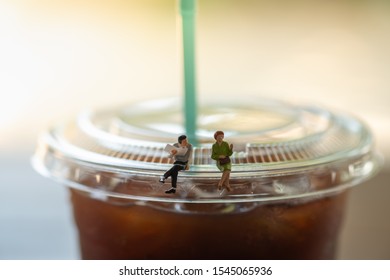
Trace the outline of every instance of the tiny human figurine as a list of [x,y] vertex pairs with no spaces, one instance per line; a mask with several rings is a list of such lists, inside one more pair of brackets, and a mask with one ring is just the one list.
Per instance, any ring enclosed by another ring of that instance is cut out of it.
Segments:
[[189,143],[186,135],[182,135],[178,137],[178,142],[173,145],[168,144],[165,150],[170,153],[169,157],[173,158],[174,160],[173,166],[162,176],[160,178],[159,182],[164,183],[167,178],[171,176],[171,188],[164,192],[168,194],[176,192],[177,183],[177,179],[179,171],[184,170],[189,170],[189,160],[191,159],[192,151],[192,145]]
[[212,146],[212,153],[211,158],[216,160],[216,164],[219,170],[223,173],[221,178],[218,184],[218,188],[220,191],[224,185],[228,191],[232,191],[229,182],[230,175],[231,169],[231,162],[230,157],[233,152],[233,145],[223,141],[224,137],[224,131],[216,131],[214,134],[214,138],[216,141]]

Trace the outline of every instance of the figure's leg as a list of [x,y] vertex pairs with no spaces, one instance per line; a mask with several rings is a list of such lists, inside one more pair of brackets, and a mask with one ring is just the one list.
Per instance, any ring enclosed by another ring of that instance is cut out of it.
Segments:
[[165,174],[161,176],[159,181],[162,183],[165,183],[165,180],[171,176],[172,176],[173,173],[176,172],[177,165],[173,165],[169,170],[164,173]]
[[218,183],[218,190],[221,190],[223,185],[224,178],[224,174],[225,174],[223,171],[221,178]]
[[169,172],[169,176],[171,176],[171,185],[172,187],[164,193],[174,193],[176,192],[177,182],[178,172],[183,169],[183,167],[179,165],[174,165],[166,174]]
[[224,170],[222,174],[221,178],[218,184],[218,189],[221,190],[225,182],[226,178],[226,170]]
[[230,181],[229,183],[230,175],[230,170],[226,170],[225,172],[226,172],[224,183],[226,188],[229,192],[232,190],[230,186]]
[[175,166],[174,164],[169,170],[164,173],[163,177],[166,179],[172,175],[172,172],[174,172]]
[[172,171],[171,178],[171,182],[172,188],[176,188],[177,187],[177,183],[178,171],[180,170],[175,169],[173,173]]
[[[218,183],[218,190],[221,190],[223,185],[224,174],[222,173],[221,178]],[[218,161],[217,162],[217,167],[221,172],[224,172],[224,170],[223,166],[220,165]]]
[[230,176],[230,170],[224,170],[222,176],[222,177],[218,184],[218,189],[222,189],[222,188],[224,185],[229,192],[232,190],[230,186],[229,180]]
[[222,182],[221,184],[222,178],[218,183],[218,190],[221,190],[222,188]]

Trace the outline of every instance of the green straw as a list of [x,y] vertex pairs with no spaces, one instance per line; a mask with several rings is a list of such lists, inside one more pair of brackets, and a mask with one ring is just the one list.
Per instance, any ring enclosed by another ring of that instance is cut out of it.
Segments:
[[197,108],[196,94],[195,69],[195,12],[196,0],[179,0],[180,12],[182,23],[183,54],[184,66],[184,109],[185,127],[186,133],[191,142],[196,145],[197,141],[196,134]]

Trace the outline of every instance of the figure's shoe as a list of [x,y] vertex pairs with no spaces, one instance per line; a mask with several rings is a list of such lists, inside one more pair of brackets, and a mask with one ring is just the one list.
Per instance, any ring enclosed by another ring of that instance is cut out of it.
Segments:
[[165,191],[165,193],[170,194],[171,193],[175,193],[176,191],[176,189],[172,187],[173,188],[169,188],[171,189]]
[[159,180],[160,183],[164,184],[165,182],[165,177],[163,176],[161,176]]

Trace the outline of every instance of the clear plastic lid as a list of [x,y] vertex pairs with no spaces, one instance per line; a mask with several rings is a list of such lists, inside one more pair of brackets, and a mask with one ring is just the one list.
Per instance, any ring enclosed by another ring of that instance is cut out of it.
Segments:
[[[167,143],[174,144],[180,134],[184,134],[183,121],[180,101],[172,99],[149,101],[128,106],[97,111],[87,111],[80,114],[77,119],[55,126],[41,137],[33,160],[34,167],[41,173],[74,188],[90,192],[98,198],[104,199],[116,197],[144,201],[214,202],[219,201],[269,201],[311,197],[336,193],[369,178],[378,169],[379,159],[374,150],[372,136],[364,124],[350,115],[332,112],[315,106],[301,106],[278,101],[246,99],[241,103],[240,99],[210,102],[199,105],[197,139],[193,151],[190,170],[179,172],[178,191],[174,196],[165,194],[158,178],[173,164],[164,149]],[[234,145],[231,178],[232,192],[221,192],[215,187],[221,174],[211,156],[211,146],[215,142],[213,135],[217,129],[225,132],[225,141]]]

